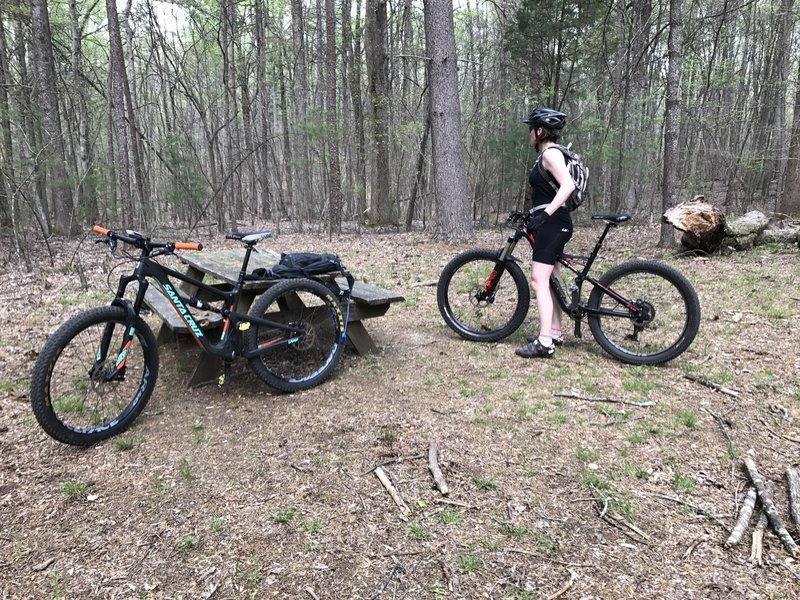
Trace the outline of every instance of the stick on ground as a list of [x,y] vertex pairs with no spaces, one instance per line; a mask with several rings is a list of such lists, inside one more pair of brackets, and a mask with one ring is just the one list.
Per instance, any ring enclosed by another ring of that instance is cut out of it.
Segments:
[[791,556],[796,557],[798,554],[798,548],[791,536],[783,525],[770,493],[767,480],[759,473],[755,462],[752,456],[745,456],[745,465],[752,481],[757,490],[759,499],[770,524]]
[[800,469],[787,468],[786,475],[788,481],[790,506],[790,514],[794,523],[795,530],[800,533]]
[[726,546],[732,546],[739,543],[750,521],[755,505],[757,494],[755,487],[750,487],[745,499],[741,507],[737,521],[729,537],[726,542]]
[[428,456],[429,462],[429,469],[433,477],[435,483],[440,492],[445,496],[449,494],[449,488],[445,479],[438,465],[438,448],[436,442],[431,442],[429,448]]
[[702,378],[697,377],[689,374],[684,374],[684,378],[689,380],[700,384],[710,388],[711,389],[733,397],[738,397],[739,392],[725,387]]
[[400,495],[392,483],[387,474],[382,467],[376,467],[374,471],[376,475],[393,500],[400,510],[401,514],[405,516],[409,515],[411,511],[405,503]]

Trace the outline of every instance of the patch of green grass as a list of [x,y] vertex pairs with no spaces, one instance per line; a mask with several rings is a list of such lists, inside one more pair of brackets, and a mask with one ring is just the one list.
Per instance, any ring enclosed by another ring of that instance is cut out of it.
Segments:
[[476,347],[473,347],[469,350],[468,355],[472,357],[478,357],[482,355],[482,351],[479,347],[475,346]]
[[511,371],[508,369],[500,369],[500,370],[488,373],[488,378],[493,380],[506,379],[511,375]]
[[463,517],[460,512],[453,508],[447,507],[441,512],[440,518],[441,522],[445,525],[458,525],[463,521]]
[[555,558],[561,554],[561,550],[560,545],[557,540],[546,534],[537,534],[535,537],[534,543],[541,553],[548,557]]
[[610,481],[595,471],[585,471],[578,476],[577,480],[579,484],[593,491],[604,493],[608,493],[611,487]]
[[50,594],[51,598],[60,600],[66,597],[62,585],[61,578],[61,574],[57,571],[52,571],[49,576]]
[[464,572],[468,573],[472,573],[477,571],[483,566],[483,562],[481,558],[477,556],[470,554],[467,554],[459,556],[458,561],[458,565]]
[[513,413],[521,420],[529,420],[540,413],[545,409],[545,405],[539,401],[535,403],[527,403],[523,404],[516,409]]
[[656,383],[648,380],[637,370],[625,372],[622,384],[625,391],[630,392],[634,392],[646,395],[660,386]]
[[589,394],[598,394],[599,389],[596,383],[587,377],[582,376],[580,380],[580,386],[583,391]]
[[166,488],[166,481],[164,475],[156,475],[153,480],[153,485],[154,489],[158,492],[163,492]]
[[504,600],[537,600],[537,596],[532,592],[524,590],[514,590],[505,595],[504,596]]
[[624,463],[623,469],[623,473],[629,477],[633,477],[640,480],[646,480],[649,476],[647,469],[643,466],[632,463]]
[[26,393],[30,386],[30,379],[0,379],[0,392],[5,393]]
[[559,412],[549,416],[548,419],[555,424],[559,425],[563,425],[569,422],[569,415],[563,412]]
[[673,489],[678,493],[685,493],[690,494],[696,489],[696,483],[692,477],[676,472],[673,478]]
[[772,320],[777,321],[782,321],[792,317],[792,311],[787,307],[776,307],[772,302],[767,302],[762,306],[762,310],[765,315]]
[[124,452],[133,449],[135,444],[133,438],[115,438],[112,442],[114,449],[118,452]]
[[543,373],[544,378],[549,381],[553,381],[562,379],[568,376],[571,372],[571,368],[565,364],[560,366],[550,366],[545,369]]
[[302,528],[309,534],[316,534],[320,533],[323,529],[323,520],[318,517],[313,519],[304,519],[301,524]]
[[697,415],[693,412],[686,409],[682,409],[678,414],[676,418],[678,423],[682,425],[687,428],[692,429],[696,428],[698,423],[698,419]]
[[179,469],[181,477],[186,481],[189,482],[196,480],[197,476],[194,472],[191,466],[186,458],[182,458],[179,464]]
[[192,536],[188,536],[176,542],[176,548],[181,552],[185,553],[189,551],[196,546],[196,539]]
[[398,436],[397,431],[395,426],[381,426],[379,434],[379,439],[384,445],[388,447],[392,447],[397,440]]
[[194,446],[198,446],[202,445],[208,441],[207,437],[205,433],[205,425],[199,421],[195,421],[192,425],[192,431],[194,435],[193,444]]
[[274,512],[269,515],[269,517],[274,523],[281,524],[289,524],[294,518],[296,514],[296,511],[292,509],[285,510],[279,510]]
[[227,521],[224,517],[212,516],[209,520],[209,527],[214,533],[219,533],[223,531],[227,525]]
[[575,451],[575,457],[579,460],[584,462],[597,460],[600,457],[598,452],[583,448],[580,448]]
[[490,479],[486,479],[479,477],[474,477],[473,481],[478,489],[484,491],[493,491],[497,489],[497,483]]
[[503,523],[500,527],[500,532],[504,535],[518,540],[528,535],[529,531],[528,527],[514,525],[510,523]]
[[422,542],[429,540],[430,535],[427,529],[418,523],[414,522],[409,525],[409,533],[412,538],[417,541]]
[[86,413],[86,409],[83,397],[68,395],[59,398],[52,403],[54,411],[59,414],[72,414],[78,416],[84,416]]
[[477,395],[478,391],[477,387],[475,387],[474,383],[469,381],[465,379],[460,379],[458,383],[460,395],[465,398],[469,398]]
[[512,392],[507,393],[506,397],[511,401],[516,403],[521,401],[526,398],[526,393],[520,390]]
[[68,497],[73,498],[84,496],[87,492],[88,486],[85,482],[78,480],[71,480],[62,482],[61,487],[62,490]]
[[484,402],[482,407],[478,411],[478,413],[487,416],[491,415],[495,411],[494,406],[491,400],[487,399]]

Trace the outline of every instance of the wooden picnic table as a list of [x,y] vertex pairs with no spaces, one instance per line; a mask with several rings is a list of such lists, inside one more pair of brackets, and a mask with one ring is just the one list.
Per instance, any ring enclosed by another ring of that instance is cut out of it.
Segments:
[[[364,320],[383,316],[394,302],[404,301],[402,295],[359,281],[355,281],[351,296],[346,337],[360,356],[378,351],[377,347],[363,324]],[[178,255],[179,259],[187,265],[186,274],[195,279],[229,291],[238,279],[245,250],[241,248],[212,252],[196,252]],[[163,319],[157,338],[160,343],[174,339],[176,334],[189,334],[186,326],[165,298],[151,286],[145,297],[146,304]],[[215,380],[221,369],[222,361],[217,357],[201,352],[200,358],[189,378],[188,385],[195,385]],[[244,282],[237,312],[246,314],[257,296],[280,280],[257,279]],[[255,249],[251,255],[247,271],[251,274],[255,268],[271,269],[280,259],[280,254],[270,250]],[[223,322],[221,315],[211,312],[199,314],[195,317],[207,335],[216,335]],[[189,296],[197,294],[202,300],[210,301],[215,299],[187,282],[181,282],[181,292]],[[342,277],[334,277],[341,289],[347,290],[347,281]]]

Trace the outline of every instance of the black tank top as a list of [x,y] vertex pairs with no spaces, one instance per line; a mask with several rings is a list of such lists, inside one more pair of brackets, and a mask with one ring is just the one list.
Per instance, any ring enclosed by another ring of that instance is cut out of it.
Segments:
[[[553,200],[557,193],[550,183],[550,180],[539,171],[538,164],[538,160],[529,176],[529,182],[532,188],[532,206],[535,207],[548,204]],[[552,221],[572,226],[572,222],[570,212],[565,206],[561,206],[551,217]],[[534,211],[534,214],[539,214],[544,208]]]

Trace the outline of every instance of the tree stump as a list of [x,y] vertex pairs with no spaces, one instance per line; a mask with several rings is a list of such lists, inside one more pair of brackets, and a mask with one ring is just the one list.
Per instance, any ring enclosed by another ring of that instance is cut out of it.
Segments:
[[726,219],[724,214],[716,207],[706,202],[704,196],[698,195],[691,201],[682,203],[666,211],[662,216],[662,220],[682,232],[680,243],[683,249],[688,251],[699,250],[709,254],[713,253],[719,249],[725,234]]

